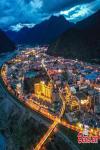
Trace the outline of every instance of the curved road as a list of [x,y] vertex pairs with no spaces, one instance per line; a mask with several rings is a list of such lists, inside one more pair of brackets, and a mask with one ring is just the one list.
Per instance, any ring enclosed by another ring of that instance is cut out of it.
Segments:
[[[42,108],[39,108],[41,107],[37,105],[32,103],[33,102],[29,101],[23,104],[25,104],[25,105],[33,110],[34,110],[40,113],[44,116],[48,118],[53,121],[54,121],[52,125],[50,126],[48,131],[46,133],[41,139],[40,141],[35,148],[35,150],[40,150],[43,145],[48,138],[52,133],[57,125],[58,124],[60,123],[62,125],[73,130],[80,132],[82,132],[83,129],[73,125],[71,125],[65,121],[60,119],[62,118],[62,117],[64,113],[65,109],[66,103],[62,94],[60,91],[59,89],[59,95],[62,101],[62,105],[59,117],[54,118],[56,117],[53,115],[52,115]],[[42,61],[42,66],[43,66],[47,73],[47,74],[52,82],[53,82],[49,74],[48,73],[44,63]],[[94,131],[93,129],[92,133],[94,133],[95,130],[96,134],[97,134],[96,130],[95,129]],[[2,90],[6,91],[5,90],[2,86],[1,84],[1,86]],[[5,91],[5,95],[9,95],[6,93]],[[11,97],[10,94],[9,96]]]

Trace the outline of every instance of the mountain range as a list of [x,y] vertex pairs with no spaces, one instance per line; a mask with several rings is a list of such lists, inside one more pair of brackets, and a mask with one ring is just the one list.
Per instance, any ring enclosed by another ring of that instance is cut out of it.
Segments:
[[64,16],[60,15],[62,16],[52,16],[47,20],[44,21],[39,24],[38,24],[31,28],[25,27],[20,30],[21,31],[15,32],[16,31],[9,30],[6,32],[7,34],[15,43],[20,44],[46,44],[50,43],[56,39],[58,37],[64,32],[74,26],[74,24],[67,21],[64,17]]
[[50,45],[48,49],[48,54],[52,55],[61,56],[68,58],[77,59],[75,58],[82,60],[92,61],[93,59],[95,60],[99,60],[100,62],[100,11],[98,11],[98,12],[82,21],[77,23],[76,25],[65,32],[51,44]]
[[[68,21],[62,16],[52,16],[47,20],[44,21],[39,24],[38,24],[31,28],[25,27],[19,31],[17,32],[10,30],[9,30],[6,32],[7,36],[1,29],[0,32],[0,47],[1,47],[0,51],[3,52],[16,49],[15,48],[15,46],[13,42],[11,41],[13,41],[18,44],[48,44],[50,45],[48,49],[47,53],[51,55],[62,56],[68,58],[76,59],[77,58],[83,60],[87,60],[89,61],[94,59],[95,60],[99,60],[100,62],[100,11],[98,11],[98,12],[87,18],[82,21],[81,21],[76,24],[71,23]],[[10,39],[8,38],[9,36],[10,38]]]
[[14,43],[10,40],[4,32],[0,29],[0,53],[9,52],[7,51],[12,51],[16,48]]

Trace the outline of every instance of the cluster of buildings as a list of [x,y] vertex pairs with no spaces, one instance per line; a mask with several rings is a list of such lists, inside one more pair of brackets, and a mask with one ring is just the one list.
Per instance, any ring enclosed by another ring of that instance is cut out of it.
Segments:
[[53,91],[53,87],[52,83],[48,83],[47,86],[44,81],[39,82],[41,83],[36,83],[34,86],[34,92],[36,97],[40,98],[45,101],[47,101],[51,103],[52,102],[52,98],[53,94],[52,95]]
[[[94,118],[100,121],[100,116],[99,118],[100,110],[100,66],[95,64],[96,65],[83,62],[77,60],[65,59],[61,57],[56,57],[47,55],[46,52],[47,49],[45,47],[41,48],[38,47],[37,49],[33,49],[31,48],[24,51],[19,51],[18,55],[11,60],[6,63],[7,64],[3,66],[2,70],[5,75],[4,77],[6,82],[6,84],[10,86],[9,88],[16,94],[26,101],[31,98],[33,101],[38,103],[45,107],[48,103],[48,105],[47,109],[54,106],[54,102],[57,101],[60,103],[57,107],[55,107],[57,109],[61,107],[60,98],[58,98],[58,90],[59,88],[62,94],[63,94],[64,98],[66,101],[66,109],[65,116],[70,116],[69,113],[76,113],[78,110],[80,113],[85,112],[82,114],[86,113],[86,117],[88,120],[88,116],[92,116],[94,113]],[[80,115],[78,115],[77,119],[81,119]],[[53,82],[53,83],[50,81],[49,76]],[[76,115],[71,115],[74,116]]]

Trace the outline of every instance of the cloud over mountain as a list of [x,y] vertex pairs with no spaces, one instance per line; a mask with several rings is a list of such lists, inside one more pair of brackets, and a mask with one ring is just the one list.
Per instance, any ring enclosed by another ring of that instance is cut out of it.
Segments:
[[[2,0],[4,1],[0,1],[0,22],[0,27],[2,28],[6,28],[12,25],[18,24],[19,23],[23,24],[27,24],[31,23],[36,24],[51,16],[52,14],[56,14],[58,15],[62,12],[67,12],[65,15],[67,14],[66,18],[74,22],[79,20],[85,17],[86,13],[84,13],[83,5],[86,10],[88,15],[91,15],[91,11],[93,13],[100,9],[100,4],[99,0],[49,0],[51,1],[45,0]],[[83,13],[83,15],[81,14]],[[83,9],[83,12],[82,11]]]

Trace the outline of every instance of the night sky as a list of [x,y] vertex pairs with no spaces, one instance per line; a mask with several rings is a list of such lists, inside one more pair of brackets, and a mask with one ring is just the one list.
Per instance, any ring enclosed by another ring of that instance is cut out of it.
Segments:
[[38,23],[39,23],[44,20],[49,18],[52,15],[60,15],[60,14],[64,15],[66,19],[70,21],[75,23],[91,15],[100,9],[100,0],[1,0],[0,3],[0,28],[4,29],[8,28],[19,29],[23,26],[27,26],[31,27]]

